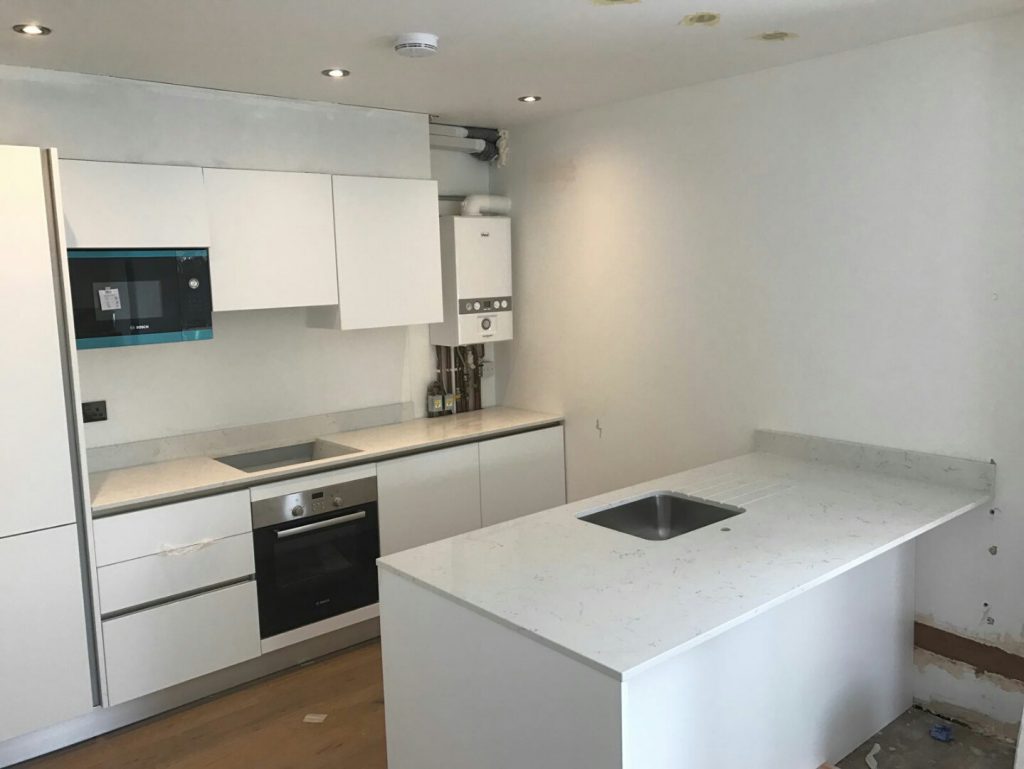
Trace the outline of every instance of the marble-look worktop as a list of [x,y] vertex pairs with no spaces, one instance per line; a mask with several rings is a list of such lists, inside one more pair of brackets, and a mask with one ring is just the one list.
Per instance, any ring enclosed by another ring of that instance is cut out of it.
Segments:
[[[505,407],[495,407],[466,413],[429,419],[419,419],[314,437],[325,442],[354,448],[357,452],[258,472],[247,473],[219,462],[208,456],[197,456],[92,473],[89,477],[93,517],[97,517],[218,492],[244,488],[287,478],[367,463],[398,456],[560,424],[562,417]],[[264,448],[255,445],[248,450]]]
[[[752,453],[588,499],[379,559],[379,566],[575,658],[622,681],[719,634],[991,500],[994,468],[991,464],[762,431]],[[579,516],[655,490],[670,490],[745,508],[746,513],[667,541],[649,541],[578,520]]]

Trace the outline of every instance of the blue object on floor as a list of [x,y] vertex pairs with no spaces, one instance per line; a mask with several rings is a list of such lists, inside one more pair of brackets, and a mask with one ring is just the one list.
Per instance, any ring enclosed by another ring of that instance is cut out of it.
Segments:
[[953,739],[953,731],[951,725],[941,724],[933,724],[930,729],[930,735],[933,739],[944,742],[951,742]]

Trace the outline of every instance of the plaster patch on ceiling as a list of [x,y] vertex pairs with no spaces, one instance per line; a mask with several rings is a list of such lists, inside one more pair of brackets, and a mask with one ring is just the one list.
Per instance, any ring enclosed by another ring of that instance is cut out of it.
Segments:
[[681,20],[680,25],[687,26],[714,26],[718,25],[721,19],[721,14],[705,11],[691,14],[686,16]]

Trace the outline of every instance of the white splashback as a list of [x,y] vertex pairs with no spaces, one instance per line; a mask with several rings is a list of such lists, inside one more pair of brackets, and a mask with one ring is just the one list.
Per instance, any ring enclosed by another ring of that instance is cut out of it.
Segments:
[[88,445],[92,447],[411,401],[422,409],[424,390],[431,377],[432,355],[425,326],[344,332],[307,327],[304,308],[214,314],[214,340],[80,351],[79,360],[83,399],[106,399],[108,404],[109,421],[85,425]]

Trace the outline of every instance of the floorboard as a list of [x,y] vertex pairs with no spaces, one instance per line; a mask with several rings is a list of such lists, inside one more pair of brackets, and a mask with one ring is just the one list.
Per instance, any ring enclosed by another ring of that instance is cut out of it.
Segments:
[[[19,769],[216,769],[293,769],[385,769],[384,706],[379,642],[371,642],[294,670],[255,682],[245,687],[20,765]],[[328,715],[322,724],[303,723],[303,718],[312,712]]]
[[[221,695],[21,765],[20,769],[249,769],[386,769],[383,692],[379,641],[375,641]],[[1012,769],[1014,747],[953,724],[955,740],[947,744],[930,739],[929,727],[942,720],[913,708],[877,734],[839,764],[840,769],[866,767],[865,757],[876,742],[882,747],[877,757],[879,769]],[[322,724],[303,723],[303,718],[312,712],[328,715]]]

